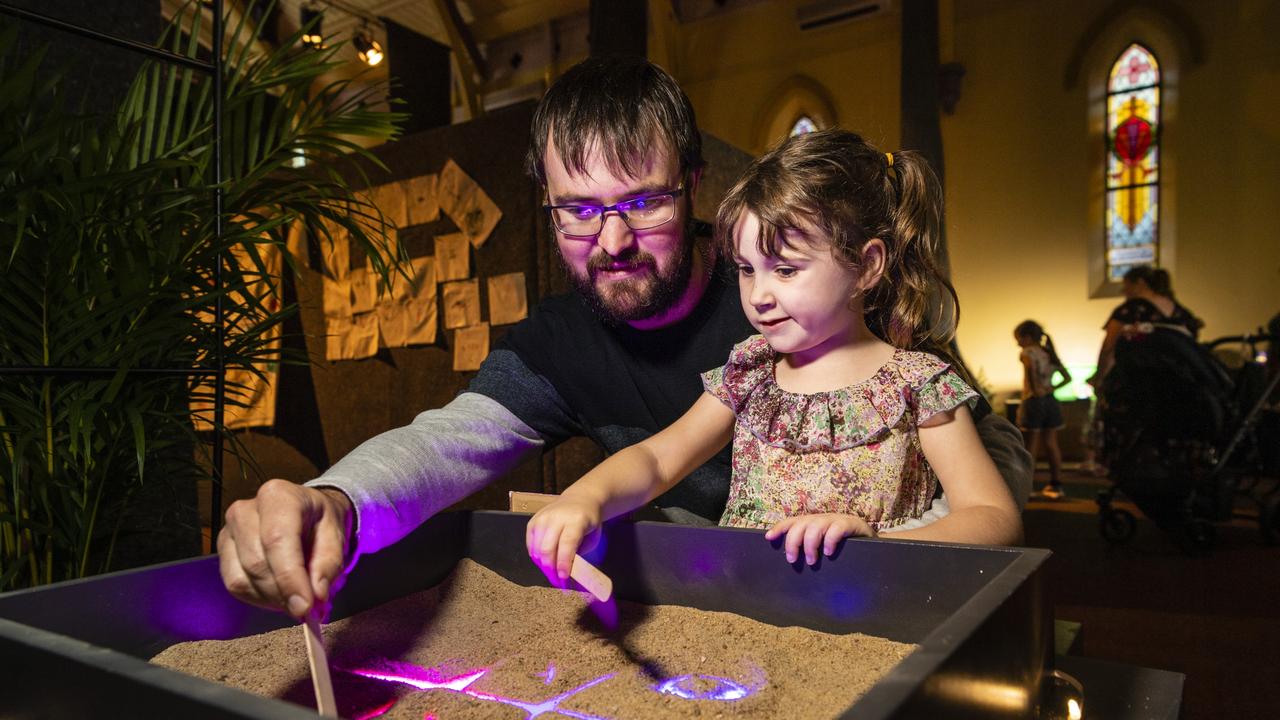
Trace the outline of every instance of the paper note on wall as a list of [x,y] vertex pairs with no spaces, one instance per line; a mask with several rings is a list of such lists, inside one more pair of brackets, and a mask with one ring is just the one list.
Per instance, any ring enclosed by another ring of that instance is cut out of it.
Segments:
[[395,228],[408,227],[407,214],[407,199],[402,184],[397,182],[376,186],[367,192],[367,197],[381,212],[387,224]]
[[418,297],[387,301],[379,304],[376,311],[382,343],[387,347],[402,347],[434,343],[437,335],[437,302],[434,285],[428,287],[430,294]]
[[440,207],[468,239],[472,246],[479,247],[485,242],[502,216],[500,209],[478,185],[450,158],[439,175],[437,191]]
[[328,277],[322,277],[323,298],[322,299],[324,316],[329,317],[349,317],[352,313],[351,309],[350,288],[348,280],[344,279],[335,280]]
[[410,259],[403,267],[410,277],[405,277],[397,271],[393,271],[389,274],[390,288],[385,281],[378,279],[379,288],[378,293],[380,303],[390,300],[401,300],[413,297],[430,297],[434,299],[436,295],[436,279],[435,260],[433,256],[424,256]]
[[372,312],[375,308],[377,298],[376,285],[378,276],[368,268],[361,268],[352,271],[347,280],[350,291],[350,312],[356,314]]
[[367,358],[376,355],[379,341],[378,318],[374,312],[346,317],[325,317],[326,334],[326,360],[347,360]]
[[435,251],[437,278],[440,282],[455,280],[462,280],[470,277],[470,246],[465,235],[458,233],[439,235],[435,239]]
[[445,326],[448,329],[477,325],[481,318],[479,288],[478,279],[445,283],[442,287],[444,308]]
[[489,351],[489,324],[481,324],[458,329],[454,335],[453,370],[457,372],[478,370]]
[[412,226],[435,221],[439,216],[440,209],[437,192],[437,184],[438,176],[434,174],[428,174],[419,176],[403,181],[407,210],[407,225]]
[[489,321],[492,326],[518,322],[527,316],[527,301],[524,273],[516,272],[491,277],[487,279],[489,311]]

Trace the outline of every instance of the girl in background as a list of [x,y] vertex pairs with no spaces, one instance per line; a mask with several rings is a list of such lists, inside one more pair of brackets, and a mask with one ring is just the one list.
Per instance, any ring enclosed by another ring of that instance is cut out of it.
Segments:
[[1056,389],[1070,382],[1071,376],[1059,358],[1051,339],[1039,324],[1027,319],[1014,329],[1015,340],[1021,348],[1020,359],[1024,369],[1024,379],[1018,415],[1018,424],[1024,435],[1026,446],[1032,457],[1033,463],[1037,460],[1042,439],[1048,451],[1050,468],[1050,482],[1041,493],[1045,497],[1055,499],[1063,497],[1061,482],[1061,453],[1057,438],[1058,430],[1064,425],[1060,405],[1053,394]]
[[[782,538],[787,562],[816,563],[819,553],[830,556],[845,537],[861,535],[998,544],[1016,543],[1022,535],[1018,508],[979,439],[969,408],[978,398],[947,349],[959,313],[954,291],[936,267],[941,195],[936,178],[923,158],[914,152],[882,153],[851,132],[828,130],[790,138],[754,162],[721,203],[717,220],[717,245],[734,259],[744,313],[759,333],[734,347],[725,365],[703,373],[704,394],[685,415],[663,431],[616,454],[576,482],[529,521],[526,539],[530,555],[552,582],[563,586],[580,545],[593,545],[602,521],[655,499],[733,439],[733,469],[729,497],[720,525],[767,529],[766,540]],[[945,517],[919,527],[940,483],[951,510]]]

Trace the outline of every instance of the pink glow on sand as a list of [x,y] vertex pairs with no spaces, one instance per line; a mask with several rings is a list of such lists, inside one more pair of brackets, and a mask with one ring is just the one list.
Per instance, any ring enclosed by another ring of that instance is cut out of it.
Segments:
[[393,698],[382,705],[374,709],[355,716],[353,720],[372,720],[385,714],[396,704],[398,700]]
[[[471,689],[470,686],[490,671],[486,668],[446,678],[438,669],[428,669],[402,663],[388,663],[386,668],[348,670],[353,674],[368,678],[408,685],[422,691],[441,690],[455,692],[481,700],[508,705],[522,709],[527,713],[526,720],[530,720],[546,713],[552,713],[581,720],[607,720],[609,719],[561,708],[560,703],[589,688],[613,677],[613,673],[606,674],[566,692],[539,702],[525,701]],[[367,718],[377,717],[389,710],[392,703],[362,717]],[[548,672],[554,676],[554,665],[550,665]]]
[[[367,678],[407,685],[422,691],[442,690],[457,693],[480,700],[517,707],[527,713],[525,720],[530,720],[549,713],[580,720],[609,720],[602,717],[563,708],[561,704],[575,695],[614,677],[616,673],[605,674],[563,693],[541,701],[526,701],[477,690],[470,687],[489,672],[488,668],[469,671],[462,674],[447,676],[438,668],[425,668],[405,663],[387,662],[376,668],[347,670],[353,674]],[[752,688],[724,677],[696,674],[684,675],[667,679],[653,686],[658,693],[690,700],[735,701],[751,695],[763,685],[763,672]],[[357,720],[370,720],[388,712],[396,704],[394,700],[376,709],[357,716]],[[546,672],[534,675],[550,685],[556,674],[556,666],[549,662]],[[435,720],[435,716],[429,712],[423,720]]]

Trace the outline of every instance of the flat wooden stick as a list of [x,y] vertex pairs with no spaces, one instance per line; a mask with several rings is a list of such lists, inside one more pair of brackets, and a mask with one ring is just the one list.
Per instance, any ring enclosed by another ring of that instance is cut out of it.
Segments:
[[571,569],[570,576],[597,599],[601,602],[607,602],[612,593],[613,584],[610,578],[596,567],[579,555],[575,555]]
[[[576,553],[569,576],[601,602],[606,602],[612,594],[613,584],[609,577],[589,562]],[[509,491],[509,508],[511,512],[534,513],[557,498],[558,495],[520,491]]]
[[309,616],[303,625],[304,636],[317,705],[320,716],[338,718],[336,705],[323,638],[318,620],[313,616]]

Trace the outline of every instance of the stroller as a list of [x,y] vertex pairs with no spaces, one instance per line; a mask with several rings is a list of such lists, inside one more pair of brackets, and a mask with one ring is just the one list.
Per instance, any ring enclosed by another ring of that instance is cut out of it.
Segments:
[[[1217,542],[1215,523],[1232,519],[1237,494],[1243,492],[1260,505],[1259,524],[1265,543],[1280,541],[1280,486],[1264,478],[1280,476],[1279,463],[1266,456],[1280,439],[1268,436],[1276,424],[1264,418],[1267,399],[1275,390],[1280,375],[1259,387],[1256,363],[1233,375],[1210,351],[1221,343],[1244,340],[1256,343],[1270,338],[1263,336],[1225,338],[1202,346],[1180,329],[1156,326],[1149,332],[1129,336],[1117,343],[1115,361],[1102,386],[1103,453],[1112,485],[1098,493],[1101,535],[1112,544],[1129,541],[1137,528],[1134,514],[1112,505],[1117,491],[1127,497],[1150,519],[1189,552],[1209,549]],[[1246,374],[1256,381],[1244,382]]]

